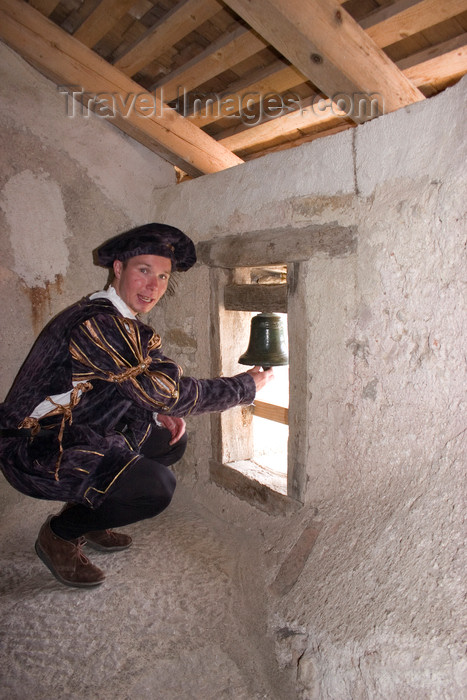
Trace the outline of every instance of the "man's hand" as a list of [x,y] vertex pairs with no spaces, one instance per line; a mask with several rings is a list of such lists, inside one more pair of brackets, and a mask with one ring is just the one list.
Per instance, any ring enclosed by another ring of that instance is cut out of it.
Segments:
[[271,368],[264,370],[260,366],[256,366],[246,372],[254,378],[257,393],[261,389],[274,378],[273,370]]
[[164,414],[158,414],[157,417],[158,422],[162,424],[166,428],[171,432],[172,438],[169,443],[171,445],[175,444],[184,434],[186,430],[186,424],[183,418],[173,416],[169,416]]

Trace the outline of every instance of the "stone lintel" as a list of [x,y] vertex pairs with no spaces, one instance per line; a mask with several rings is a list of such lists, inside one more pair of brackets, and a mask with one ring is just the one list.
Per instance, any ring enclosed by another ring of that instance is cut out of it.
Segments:
[[197,247],[198,261],[213,267],[229,268],[274,265],[308,260],[318,253],[323,253],[331,257],[348,255],[356,251],[357,238],[355,227],[347,227],[334,224],[313,224],[300,229],[286,228],[261,230],[198,242]]

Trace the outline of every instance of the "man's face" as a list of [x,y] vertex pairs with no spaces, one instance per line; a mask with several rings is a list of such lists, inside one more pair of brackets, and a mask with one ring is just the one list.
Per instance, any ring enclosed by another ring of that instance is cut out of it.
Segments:
[[149,312],[156,304],[166,291],[171,271],[171,260],[162,256],[152,255],[141,255],[130,258],[125,265],[120,261],[114,261],[113,266],[115,277],[113,285],[121,298],[135,314]]

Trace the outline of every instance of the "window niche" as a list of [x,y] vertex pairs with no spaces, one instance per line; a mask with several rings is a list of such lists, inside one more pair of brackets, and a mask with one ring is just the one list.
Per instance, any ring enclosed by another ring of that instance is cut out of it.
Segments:
[[[223,448],[222,463],[265,485],[277,493],[287,494],[288,414],[289,393],[288,386],[288,367],[274,367],[276,379],[261,391],[255,399],[254,405],[242,410],[243,444],[239,451],[237,440],[233,451],[231,448],[233,435],[223,430]],[[287,301],[287,265],[270,265],[265,267],[237,268],[230,272],[231,282],[224,287],[224,311],[220,319],[220,325],[226,346],[229,336],[232,340],[232,352],[236,354],[236,360],[247,348],[252,317],[261,312],[280,313],[283,317],[283,323],[286,327]],[[242,335],[247,335],[242,349],[238,344],[237,339],[239,335],[236,326],[240,320],[242,327]]]
[[269,231],[212,240],[198,244],[198,258],[210,267],[211,305],[211,359],[213,376],[236,374],[246,368],[238,364],[238,359],[248,346],[251,316],[262,311],[287,313],[289,341],[289,403],[288,416],[289,430],[286,471],[282,493],[256,479],[253,469],[240,471],[229,464],[250,461],[253,453],[253,406],[242,406],[211,417],[213,453],[210,468],[211,480],[269,512],[289,512],[304,502],[307,458],[307,389],[308,345],[307,302],[303,280],[307,270],[311,243],[296,245],[301,233],[284,230],[273,234]]

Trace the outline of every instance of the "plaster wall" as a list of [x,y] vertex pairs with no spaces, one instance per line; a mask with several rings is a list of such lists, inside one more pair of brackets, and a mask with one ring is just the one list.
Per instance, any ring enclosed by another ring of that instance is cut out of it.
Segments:
[[[0,304],[2,319],[0,394],[3,398],[37,334],[52,316],[84,295],[103,287],[107,279],[106,270],[93,266],[91,251],[102,241],[114,234],[149,220],[151,200],[154,190],[176,182],[173,167],[108,123],[93,116],[67,117],[65,99],[53,83],[42,76],[7,47],[0,43],[0,135],[2,156],[0,170]],[[15,498],[3,479],[0,492],[2,498]]]
[[[230,235],[285,228],[299,230],[313,223],[355,227],[358,247],[344,255],[318,253],[303,265],[301,279],[309,341],[301,354],[306,411],[301,428],[307,444],[307,485],[304,505],[297,513],[283,517],[265,515],[209,483],[208,465],[212,449],[196,418],[188,423],[194,435],[190,466],[183,478],[191,483],[203,504],[231,524],[240,522],[250,537],[257,536],[267,572],[270,633],[275,636],[278,663],[295,678],[298,696],[304,700],[460,698],[467,689],[462,637],[465,632],[463,537],[462,523],[467,416],[466,389],[466,286],[465,179],[466,145],[463,113],[467,79],[441,95],[349,131],[184,184],[158,191],[153,204],[157,218],[183,228],[199,242]],[[210,348],[204,268],[196,268],[184,284],[184,298],[189,298],[190,334],[198,338],[192,361],[200,374],[207,371]],[[170,306],[171,323],[182,328],[185,318],[183,308]],[[251,568],[257,565],[258,551],[252,549]]]

